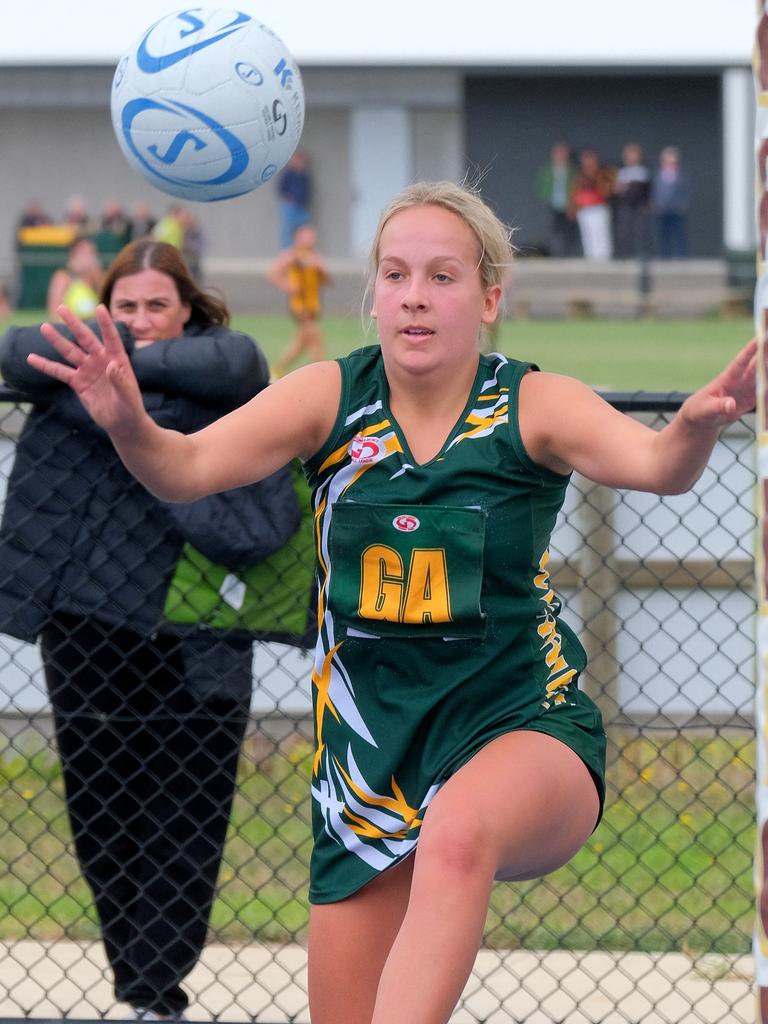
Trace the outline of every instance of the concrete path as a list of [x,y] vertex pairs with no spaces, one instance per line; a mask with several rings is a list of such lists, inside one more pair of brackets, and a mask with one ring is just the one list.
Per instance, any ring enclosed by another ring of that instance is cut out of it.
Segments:
[[[681,954],[530,952],[483,951],[451,1024],[661,1024],[755,1024],[752,957],[705,956],[694,961]],[[297,945],[229,947],[211,944],[187,983],[194,998],[187,1015],[194,1021],[253,1021],[262,1024],[308,1024],[305,950]],[[48,944],[26,941],[0,943],[0,1018],[124,1018],[129,1008],[112,1002],[109,977],[100,943],[57,942]]]

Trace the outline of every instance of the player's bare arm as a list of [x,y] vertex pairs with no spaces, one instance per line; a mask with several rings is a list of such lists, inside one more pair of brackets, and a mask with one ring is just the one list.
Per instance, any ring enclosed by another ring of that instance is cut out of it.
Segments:
[[528,373],[521,385],[521,430],[528,452],[535,461],[557,472],[566,473],[574,469],[596,483],[663,494],[680,493],[689,489],[702,473],[721,429],[754,408],[756,343],[753,339],[720,375],[688,398],[670,424],[657,431],[617,411],[587,386],[572,378],[550,374]]
[[[341,390],[341,376],[338,364],[329,360],[302,367],[267,387],[248,403],[200,431],[188,436],[191,473],[195,488],[202,487],[201,494],[228,489],[262,479],[296,458],[305,460],[318,451],[330,434],[338,412]],[[193,500],[197,495],[170,500]]]

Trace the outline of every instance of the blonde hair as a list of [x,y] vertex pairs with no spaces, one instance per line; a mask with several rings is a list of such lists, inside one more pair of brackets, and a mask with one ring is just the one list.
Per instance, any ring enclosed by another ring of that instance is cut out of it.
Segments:
[[[512,230],[502,222],[474,188],[448,181],[416,182],[402,190],[382,211],[370,250],[368,278],[363,299],[363,310],[367,306],[369,297],[373,292],[378,267],[381,236],[386,225],[395,214],[408,209],[424,206],[437,206],[454,213],[471,229],[477,241],[478,249],[477,269],[483,289],[499,286],[502,290],[506,274],[513,261],[515,250],[512,240]],[[479,335],[480,345],[485,346],[492,335],[487,325],[481,325]],[[363,313],[363,322],[365,330],[365,317]]]
[[395,214],[410,208],[431,205],[441,207],[454,213],[464,221],[476,237],[478,245],[478,271],[483,289],[503,285],[505,274],[512,262],[515,250],[511,240],[513,231],[503,223],[475,190],[467,186],[448,181],[417,182],[405,188],[388,204],[381,214],[373,241],[370,254],[368,290],[372,289],[378,268],[380,242],[384,227]]

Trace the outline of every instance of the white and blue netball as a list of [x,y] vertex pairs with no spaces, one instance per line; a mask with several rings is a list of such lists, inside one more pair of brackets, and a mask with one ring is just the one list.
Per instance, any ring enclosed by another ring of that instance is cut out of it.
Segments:
[[118,63],[113,80],[111,99],[112,120],[118,143],[128,162],[158,189],[185,200],[212,201],[246,194],[271,179],[288,161],[300,140],[304,119],[304,93],[299,67],[283,43],[269,28],[244,11],[226,7],[194,7],[168,15],[149,28]]

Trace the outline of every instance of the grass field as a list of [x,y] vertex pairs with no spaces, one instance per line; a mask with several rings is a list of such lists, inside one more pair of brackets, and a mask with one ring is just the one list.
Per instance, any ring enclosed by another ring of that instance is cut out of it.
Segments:
[[[610,795],[604,820],[586,846],[569,865],[537,882],[496,886],[489,914],[486,943],[496,948],[561,949],[603,949],[738,954],[749,952],[753,919],[752,865],[754,836],[754,738],[745,734],[713,737],[614,736],[622,756],[609,770]],[[266,756],[247,741],[211,926],[219,941],[230,943],[305,938],[307,871],[311,843],[308,800],[311,753],[307,742],[294,737]],[[24,755],[8,747],[0,758],[0,832],[4,835],[0,887],[0,939],[96,939],[98,930],[89,895],[72,854],[58,765],[48,748]]]
[[[556,321],[534,320],[503,321],[493,347],[513,357],[537,362],[543,369],[575,376],[595,387],[621,391],[692,391],[712,378],[752,335],[752,322],[748,318],[713,320],[560,320]],[[285,316],[251,316],[237,315],[232,324],[256,338],[272,362],[291,336],[293,323]],[[328,352],[332,358],[375,340],[375,331],[364,326],[359,317],[329,318],[324,323]],[[13,315],[13,323],[38,323],[43,317],[42,311],[25,311]],[[11,321],[0,321],[1,332]]]

